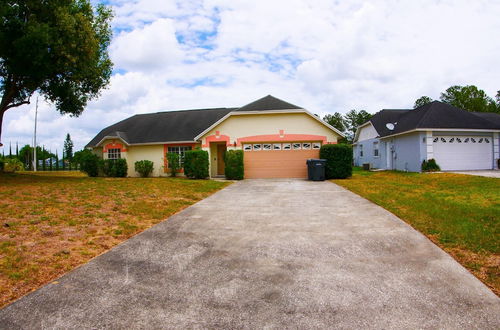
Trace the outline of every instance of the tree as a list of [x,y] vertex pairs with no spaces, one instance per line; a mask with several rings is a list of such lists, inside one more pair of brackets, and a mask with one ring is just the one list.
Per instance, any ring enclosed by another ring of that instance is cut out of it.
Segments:
[[357,127],[368,121],[373,116],[364,110],[357,111],[355,110],[351,110],[344,116],[344,120],[346,131],[346,137],[348,141],[352,141],[354,137]]
[[422,96],[416,100],[413,108],[415,109],[422,106],[430,103],[433,102],[433,99],[427,96]]
[[69,161],[72,161],[73,157],[73,143],[71,139],[70,134],[68,133],[64,142],[64,153],[66,157]]
[[0,8],[0,91],[2,95],[0,103],[0,139],[4,113],[9,109],[30,103],[30,97],[37,91],[47,100],[55,104],[56,109],[62,114],[78,116],[83,112],[87,102],[99,96],[100,92],[109,82],[112,70],[112,63],[107,52],[112,34],[110,24],[112,16],[111,10],[103,4],[93,8],[89,0],[71,0],[51,1],[29,0],[1,1]]
[[468,111],[475,112],[500,112],[500,110],[496,102],[483,91],[479,89],[474,85],[462,86],[455,85],[448,88],[445,92],[441,93],[440,100],[443,102]]
[[345,128],[344,119],[341,113],[336,112],[332,115],[333,114],[328,114],[324,116],[323,120],[340,131],[341,132],[345,132]]

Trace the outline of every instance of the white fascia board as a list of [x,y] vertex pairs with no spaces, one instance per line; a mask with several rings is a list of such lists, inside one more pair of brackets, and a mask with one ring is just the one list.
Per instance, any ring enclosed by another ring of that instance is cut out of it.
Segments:
[[127,146],[135,146],[154,145],[161,145],[168,144],[172,145],[177,144],[194,143],[198,143],[200,142],[194,140],[182,141],[171,141],[157,142],[137,143],[127,143],[122,139],[118,137],[105,137],[94,147],[90,147],[88,148],[92,149],[99,146],[104,140],[109,139],[119,139],[124,142]]
[[345,138],[345,135],[337,129],[326,122],[322,120],[322,119],[305,109],[304,108],[305,113],[309,114],[310,116],[316,120],[321,123],[325,126],[332,130],[343,138]]
[[473,129],[453,128],[421,128],[417,129],[410,130],[403,132],[382,137],[379,139],[383,139],[401,135],[410,133],[415,132],[429,131],[446,132],[455,132],[459,131],[468,132],[500,132],[500,130],[492,129]]
[[105,140],[112,139],[118,139],[122,141],[126,146],[130,145],[129,143],[122,138],[118,136],[106,136],[102,138],[95,146],[96,147],[100,146]]
[[193,139],[197,141],[203,136],[215,127],[224,121],[229,117],[230,117],[233,112],[230,112],[224,116],[206,129],[206,130],[203,131],[198,135]]

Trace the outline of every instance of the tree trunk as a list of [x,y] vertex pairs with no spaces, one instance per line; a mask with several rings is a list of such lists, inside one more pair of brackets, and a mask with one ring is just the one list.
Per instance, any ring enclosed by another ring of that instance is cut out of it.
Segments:
[[0,147],[3,146],[2,141],[1,143],[1,138],[3,118],[5,110],[0,110]]

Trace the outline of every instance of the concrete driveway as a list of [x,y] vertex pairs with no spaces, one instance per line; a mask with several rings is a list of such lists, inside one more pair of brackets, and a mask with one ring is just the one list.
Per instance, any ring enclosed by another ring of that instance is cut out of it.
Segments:
[[453,171],[452,173],[481,176],[496,178],[500,178],[500,170],[477,170],[475,171]]
[[298,180],[248,180],[236,183],[118,246],[58,280],[27,296],[0,311],[0,328],[275,328],[439,328],[448,329],[469,328],[500,329],[500,299],[449,256],[392,214],[330,182],[310,182]]

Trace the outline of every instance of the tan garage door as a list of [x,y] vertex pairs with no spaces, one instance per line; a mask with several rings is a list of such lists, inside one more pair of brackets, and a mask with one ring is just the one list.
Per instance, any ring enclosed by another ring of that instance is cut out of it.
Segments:
[[262,149],[266,144],[255,144],[258,146],[260,145],[260,149],[256,150],[245,150],[244,155],[244,162],[245,178],[307,178],[307,169],[306,160],[310,158],[319,158],[319,149],[281,150],[274,150]]

